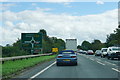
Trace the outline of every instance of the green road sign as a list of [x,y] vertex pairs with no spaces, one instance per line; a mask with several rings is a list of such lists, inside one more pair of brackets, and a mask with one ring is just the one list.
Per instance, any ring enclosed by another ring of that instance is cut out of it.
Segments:
[[40,33],[22,33],[21,36],[22,44],[22,48],[25,49],[41,49],[42,47],[42,34]]

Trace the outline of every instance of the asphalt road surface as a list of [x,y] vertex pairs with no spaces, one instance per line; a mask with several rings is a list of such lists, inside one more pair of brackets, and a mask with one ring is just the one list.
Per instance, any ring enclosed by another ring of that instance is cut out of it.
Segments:
[[116,58],[116,60],[108,60],[107,58],[103,58],[97,57],[93,55],[90,55],[78,54],[78,65],[76,66],[56,66],[55,61],[55,60],[50,61],[37,66],[26,71],[22,73],[15,77],[16,78],[119,78],[120,76],[120,60],[119,62]]

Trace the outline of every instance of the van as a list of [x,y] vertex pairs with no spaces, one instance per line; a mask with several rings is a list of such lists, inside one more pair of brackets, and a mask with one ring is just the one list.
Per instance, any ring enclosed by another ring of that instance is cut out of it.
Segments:
[[102,48],[101,51],[101,58],[103,58],[107,56],[107,49],[109,48]]
[[108,56],[107,57],[108,59],[112,59],[116,58],[120,59],[120,47],[109,47],[107,50]]

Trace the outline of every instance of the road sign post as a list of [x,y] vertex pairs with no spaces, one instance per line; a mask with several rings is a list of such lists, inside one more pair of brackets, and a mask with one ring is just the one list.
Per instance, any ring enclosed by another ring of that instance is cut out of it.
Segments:
[[42,33],[22,33],[21,36],[22,43],[22,47],[23,49],[27,49],[31,50],[31,54],[37,53],[41,53],[40,52],[42,49]]

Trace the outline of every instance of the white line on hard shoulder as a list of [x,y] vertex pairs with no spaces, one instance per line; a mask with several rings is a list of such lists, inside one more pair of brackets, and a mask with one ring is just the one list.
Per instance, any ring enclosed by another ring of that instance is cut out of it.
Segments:
[[36,77],[47,70],[48,69],[53,66],[56,62],[57,61],[54,62],[47,67],[42,70],[33,76],[28,80],[30,80]]
[[96,62],[102,65],[106,65],[98,61]]
[[111,68],[115,71],[120,72],[118,69],[114,68]]

